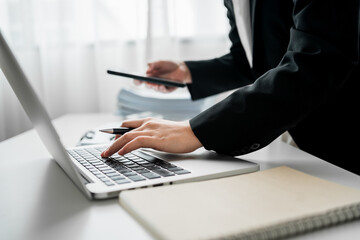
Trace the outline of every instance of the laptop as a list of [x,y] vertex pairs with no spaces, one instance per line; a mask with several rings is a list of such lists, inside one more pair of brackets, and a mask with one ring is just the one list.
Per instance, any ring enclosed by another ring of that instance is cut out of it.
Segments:
[[172,184],[211,179],[253,172],[259,169],[258,164],[209,151],[202,148],[187,154],[170,154],[148,149],[139,149],[122,156],[116,154],[109,158],[101,158],[100,154],[108,145],[83,146],[65,149],[57,133],[45,108],[34,90],[0,31],[0,67],[44,144],[57,163],[80,190],[90,199],[104,199],[117,197],[120,191],[140,188],[153,187]]

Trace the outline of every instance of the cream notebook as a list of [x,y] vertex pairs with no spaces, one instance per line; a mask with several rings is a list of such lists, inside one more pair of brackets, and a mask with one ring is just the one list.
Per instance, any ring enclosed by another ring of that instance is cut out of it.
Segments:
[[157,238],[162,239],[219,239],[226,238],[249,239],[274,239],[285,237],[360,218],[360,190],[355,189],[320,179],[287,167],[279,167],[254,173],[207,181],[121,192],[119,198],[120,204]]

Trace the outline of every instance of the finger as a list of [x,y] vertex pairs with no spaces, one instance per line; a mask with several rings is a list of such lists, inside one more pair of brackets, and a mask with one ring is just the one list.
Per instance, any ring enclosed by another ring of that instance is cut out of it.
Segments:
[[152,68],[150,64],[147,65],[149,66],[148,69],[146,71],[146,75],[149,75],[147,76],[151,75],[152,71]]
[[151,76],[155,76],[163,73],[166,68],[167,61],[165,61],[159,60],[161,61],[157,61],[149,63],[148,64],[148,68],[146,72],[147,75]]
[[174,87],[170,87],[163,85],[159,88],[159,90],[160,92],[165,93],[169,93],[175,90],[176,89],[178,88]]
[[155,83],[149,82],[145,82],[146,86],[151,88],[152,87],[160,85]]
[[134,131],[133,131],[125,134],[124,134],[119,138],[107,149],[100,155],[103,157],[108,157],[112,155],[118,151],[127,143],[131,141],[138,136],[145,133],[144,132]]
[[138,136],[131,141],[124,145],[118,152],[119,155],[124,155],[130,152],[140,148],[153,148],[153,140],[151,137],[147,136]]
[[147,75],[151,75],[155,74],[155,73],[157,70],[157,66],[156,62],[152,62],[154,63],[148,63],[148,68],[146,72]]
[[146,81],[145,85],[147,88],[152,89],[156,88],[158,85],[158,84],[147,82]]
[[134,79],[133,81],[135,85],[140,85],[144,82],[139,80],[138,80]]
[[154,64],[152,62],[147,64],[148,66],[148,71],[152,71],[153,69]]
[[178,87],[173,87],[165,86],[167,91],[168,92],[172,92],[176,90],[177,88]]
[[156,91],[161,92],[161,87],[164,85],[157,85],[155,88]]
[[165,61],[153,61],[155,62],[148,63],[149,70],[155,71],[153,70],[158,70],[164,65]]
[[144,118],[142,119],[126,120],[122,122],[121,127],[135,128],[139,128],[142,124],[150,120],[152,118]]

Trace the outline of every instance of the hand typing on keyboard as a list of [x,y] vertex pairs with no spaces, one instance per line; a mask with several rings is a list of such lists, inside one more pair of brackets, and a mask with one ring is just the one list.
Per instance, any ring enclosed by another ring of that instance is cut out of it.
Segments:
[[201,143],[192,131],[189,121],[178,122],[160,119],[147,118],[143,119],[123,121],[122,127],[126,127],[137,128],[116,138],[116,141],[106,150],[100,155],[103,157],[108,157],[117,152],[121,155],[124,155],[139,148],[150,148],[161,151],[173,153],[184,153],[191,152],[201,147]]

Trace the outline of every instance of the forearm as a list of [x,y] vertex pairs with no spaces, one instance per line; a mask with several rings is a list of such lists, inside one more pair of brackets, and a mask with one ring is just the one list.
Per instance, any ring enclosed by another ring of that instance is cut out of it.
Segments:
[[254,77],[247,61],[246,58],[239,58],[235,60],[235,57],[230,53],[222,57],[209,60],[195,61],[185,61],[191,75],[192,83],[188,85],[189,92],[194,100],[241,87],[249,84],[254,81]]

